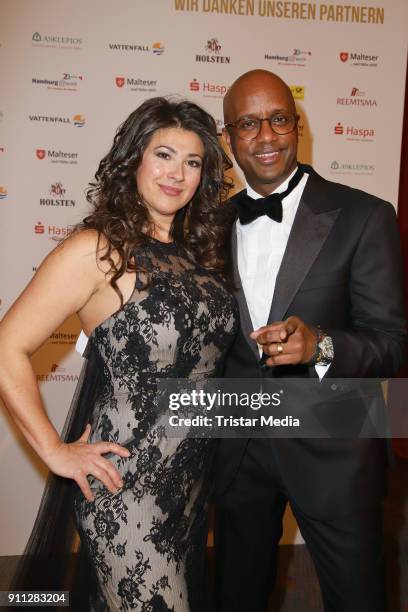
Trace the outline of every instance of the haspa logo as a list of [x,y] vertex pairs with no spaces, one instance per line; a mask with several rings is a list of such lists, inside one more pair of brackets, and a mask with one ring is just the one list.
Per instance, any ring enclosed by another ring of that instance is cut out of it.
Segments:
[[375,171],[375,167],[374,164],[361,163],[339,162],[335,160],[330,163],[330,173],[340,175],[373,175]]
[[7,190],[4,186],[0,186],[0,200],[2,200],[6,198],[8,194]]
[[345,139],[351,141],[370,142],[373,142],[375,133],[374,129],[370,128],[363,128],[352,126],[343,126],[339,121],[334,128],[334,133],[337,135],[343,135],[347,138]]
[[108,43],[109,49],[112,51],[143,52],[152,53],[157,56],[163,55],[165,49],[164,45],[160,42],[155,42],[150,46],[147,44],[134,44],[112,43]]
[[73,122],[75,127],[84,127],[85,123],[86,125],[86,120],[84,116],[80,114],[76,114],[73,118]]
[[348,64],[356,66],[377,67],[378,63],[379,57],[378,55],[370,55],[362,53],[351,52],[341,51],[339,54],[340,61],[345,64],[349,63]]
[[[67,368],[62,367],[55,363],[53,363],[50,368],[49,372],[42,374],[37,374],[37,381],[42,382],[74,382],[78,381],[79,377],[77,374],[72,374],[68,373]],[[71,340],[71,336],[74,336],[74,334],[63,334],[64,338]],[[54,344],[57,343],[53,341],[50,343]]]
[[355,106],[377,107],[377,103],[376,99],[366,97],[366,93],[356,87],[352,87],[349,97],[345,97],[337,98],[337,105]]
[[34,78],[32,78],[32,83],[35,85],[45,86],[48,90],[77,91],[79,82],[83,80],[83,75],[72,75],[69,73],[64,73],[60,79]]
[[123,88],[129,91],[148,92],[153,92],[157,91],[157,80],[150,80],[138,78],[120,76],[115,78],[115,83],[118,88]]
[[305,51],[297,48],[293,48],[291,52],[280,54],[266,53],[263,59],[275,62],[279,65],[290,66],[305,67],[308,61],[312,54],[311,51]]
[[36,155],[37,159],[42,160],[46,159],[50,163],[73,164],[77,164],[79,154],[75,152],[67,152],[59,150],[40,149],[36,149]]
[[190,82],[189,87],[191,91],[202,91],[203,97],[217,97],[219,98],[224,96],[228,89],[228,86],[224,84],[216,84],[208,82],[203,82],[201,83],[195,78]]
[[46,197],[40,198],[39,202],[40,206],[65,207],[75,207],[77,202],[73,199],[69,199],[65,198],[66,190],[63,186],[62,182],[58,181],[50,185],[49,193],[52,197]]
[[291,85],[290,88],[291,91],[294,99],[303,100],[305,96],[305,86]]
[[205,54],[196,54],[196,62],[217,63],[221,63],[230,64],[230,57],[220,55],[222,48],[217,38],[213,38],[206,41],[204,48]]
[[32,38],[32,45],[39,47],[46,47],[64,49],[80,49],[83,43],[82,38],[78,37],[56,35],[50,34],[42,34],[37,31],[33,33]]
[[72,225],[65,226],[61,226],[51,225],[45,226],[40,220],[34,227],[34,233],[40,235],[45,235],[49,238],[55,240],[59,240],[65,237],[72,231],[73,227]]

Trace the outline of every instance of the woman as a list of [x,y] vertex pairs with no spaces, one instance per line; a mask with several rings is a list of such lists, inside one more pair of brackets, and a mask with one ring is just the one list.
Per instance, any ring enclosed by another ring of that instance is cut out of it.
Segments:
[[[222,172],[232,165],[218,144],[215,121],[194,103],[156,98],[144,102],[119,128],[110,151],[101,162],[87,197],[94,209],[77,230],[45,259],[34,278],[7,314],[0,327],[1,392],[9,410],[31,445],[55,476],[46,491],[35,527],[12,588],[63,588],[66,570],[60,554],[71,552],[68,519],[73,504],[81,543],[79,578],[70,596],[78,596],[74,609],[126,610],[131,609],[153,612],[208,610],[204,584],[205,516],[213,443],[209,440],[168,440],[157,419],[157,379],[180,377],[194,380],[213,376],[238,326],[235,303],[224,287],[227,274],[229,220],[220,202],[229,189]],[[88,362],[61,439],[45,413],[29,357],[71,313],[76,312],[89,339],[87,352]]]

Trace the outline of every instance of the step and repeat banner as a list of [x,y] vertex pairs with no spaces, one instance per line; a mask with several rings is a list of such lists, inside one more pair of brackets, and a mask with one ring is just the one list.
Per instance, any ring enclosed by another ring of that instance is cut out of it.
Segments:
[[[41,0],[0,0],[0,59],[1,71],[0,116],[0,189],[1,250],[0,317],[31,278],[42,259],[87,211],[84,192],[102,157],[110,147],[116,128],[142,101],[151,96],[175,94],[201,104],[215,117],[221,133],[223,96],[236,77],[249,69],[262,68],[278,73],[291,87],[301,116],[299,160],[312,164],[324,177],[358,187],[397,204],[407,45],[408,3],[404,0],[352,0],[348,3],[257,0]],[[0,413],[1,555],[20,554],[31,529],[43,487],[44,467],[35,459],[3,409]],[[76,316],[65,323],[34,356],[34,366],[49,414],[59,428],[63,423],[81,366],[81,357],[73,350],[80,330]],[[285,541],[296,541],[296,528],[289,523]],[[235,169],[236,189],[242,186],[241,174]]]

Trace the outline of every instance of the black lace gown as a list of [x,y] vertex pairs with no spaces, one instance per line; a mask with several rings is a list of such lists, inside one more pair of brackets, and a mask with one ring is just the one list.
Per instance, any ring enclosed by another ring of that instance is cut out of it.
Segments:
[[91,442],[103,440],[125,444],[131,453],[130,458],[110,457],[123,479],[124,487],[113,496],[97,479],[89,478],[95,501],[89,503],[77,488],[74,498],[75,514],[82,545],[96,572],[99,595],[95,609],[134,610],[145,612],[193,612],[208,610],[205,589],[206,504],[211,486],[211,469],[215,441],[210,439],[169,439],[160,423],[155,405],[157,398],[157,382],[159,378],[198,379],[213,376],[237,329],[237,309],[233,298],[215,277],[195,264],[176,243],[162,243],[150,238],[136,253],[138,272],[132,296],[124,306],[95,329],[88,341],[99,365],[100,381],[92,412]]

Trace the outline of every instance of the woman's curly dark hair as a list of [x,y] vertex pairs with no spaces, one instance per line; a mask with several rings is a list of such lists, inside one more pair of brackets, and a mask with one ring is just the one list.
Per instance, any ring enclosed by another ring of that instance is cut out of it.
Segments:
[[[98,250],[102,234],[107,240],[107,246],[100,259],[110,263],[111,284],[123,303],[123,298],[116,282],[126,271],[134,271],[135,267],[132,258],[135,248],[145,243],[152,226],[147,210],[137,189],[135,174],[151,138],[158,129],[177,127],[196,133],[204,144],[204,156],[199,187],[191,201],[182,209],[177,212],[171,228],[171,238],[183,246],[199,265],[227,279],[229,266],[229,234],[231,230],[231,215],[225,203],[233,181],[224,176],[224,172],[233,166],[218,141],[216,124],[213,118],[199,106],[187,100],[180,101],[163,97],[156,97],[146,101],[134,111],[130,115],[117,130],[111,150],[102,160],[86,194],[87,200],[94,208],[93,212],[84,219],[79,229],[94,229],[98,231]],[[112,258],[113,251],[118,254],[120,258]]]

